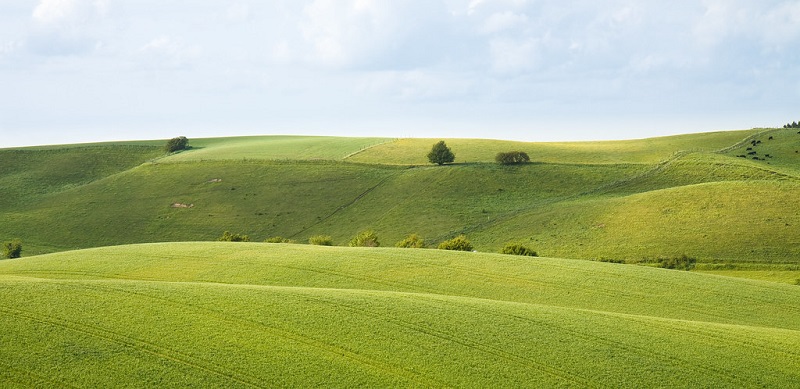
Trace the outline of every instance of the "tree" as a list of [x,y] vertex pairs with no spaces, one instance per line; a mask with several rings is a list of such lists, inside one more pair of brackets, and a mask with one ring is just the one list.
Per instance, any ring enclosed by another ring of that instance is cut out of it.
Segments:
[[521,244],[515,243],[508,243],[499,251],[503,254],[517,255],[526,256],[533,256],[535,257],[539,255],[536,252],[525,246]]
[[440,166],[446,163],[451,163],[455,160],[455,156],[447,145],[444,141],[440,141],[434,145],[430,151],[427,156],[429,161],[436,164],[440,165]]
[[4,257],[10,259],[18,258],[21,257],[22,245],[22,241],[18,239],[14,239],[11,241],[5,242],[3,246],[4,246]]
[[438,249],[443,250],[468,251],[472,251],[473,247],[470,241],[466,239],[466,238],[463,234],[452,239],[442,242],[438,247]]
[[411,234],[401,241],[394,245],[399,248],[424,248],[425,244],[424,239],[417,234]]
[[380,246],[377,236],[374,231],[369,230],[363,231],[354,237],[349,241],[349,247],[376,247]]
[[219,241],[234,242],[249,242],[250,240],[249,236],[247,235],[233,234],[228,231],[225,231],[222,236],[222,237],[219,238]]
[[496,155],[495,160],[499,163],[503,165],[519,164],[531,162],[527,153],[519,151],[512,151],[510,152],[501,152]]
[[188,148],[188,139],[183,136],[170,139],[165,146],[165,151],[169,153],[181,150],[184,150]]

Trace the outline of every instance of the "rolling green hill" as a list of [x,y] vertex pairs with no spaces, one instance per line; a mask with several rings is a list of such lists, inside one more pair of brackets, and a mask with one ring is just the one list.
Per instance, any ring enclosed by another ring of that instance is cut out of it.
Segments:
[[[800,134],[790,129],[758,129],[611,142],[532,143],[491,140],[447,139],[456,156],[456,165],[433,166],[423,161],[434,139],[401,139],[274,136],[190,140],[192,149],[164,157],[157,141],[58,146],[0,150],[0,179],[4,183],[0,204],[0,241],[18,237],[24,241],[23,256],[84,248],[135,243],[215,240],[226,230],[249,235],[254,241],[279,236],[305,242],[311,235],[329,235],[341,246],[362,229],[375,229],[383,246],[391,246],[411,233],[420,234],[432,245],[462,233],[472,240],[479,251],[496,251],[509,241],[524,242],[542,255],[588,259],[607,258],[635,262],[682,254],[698,257],[701,269],[719,271],[729,269],[782,271],[782,281],[800,280],[798,193],[800,182]],[[493,163],[495,152],[525,150],[532,158],[530,165],[502,167]]]
[[90,387],[126,386],[305,387],[399,386],[520,387],[793,387],[800,378],[800,287],[643,267],[582,261],[412,249],[367,249],[255,243],[169,243],[90,249],[0,262],[0,381],[4,387],[45,386]]

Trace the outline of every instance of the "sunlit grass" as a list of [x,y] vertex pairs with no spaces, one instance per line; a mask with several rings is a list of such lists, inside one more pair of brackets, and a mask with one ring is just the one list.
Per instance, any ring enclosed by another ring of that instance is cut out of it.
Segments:
[[558,386],[789,386],[798,380],[797,350],[800,345],[800,287],[634,266],[554,259],[412,249],[364,249],[252,243],[185,243],[104,248],[0,262],[0,332],[2,385],[135,386],[315,386],[338,387],[367,386]]

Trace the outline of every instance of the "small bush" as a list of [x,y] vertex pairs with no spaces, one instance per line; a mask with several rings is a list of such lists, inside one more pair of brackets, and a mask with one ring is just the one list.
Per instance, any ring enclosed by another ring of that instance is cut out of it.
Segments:
[[3,244],[4,248],[4,258],[10,259],[19,258],[21,257],[22,247],[22,241],[18,239],[14,239],[11,241],[6,242]]
[[694,268],[697,260],[684,254],[679,257],[663,258],[659,258],[657,261],[659,267],[668,269],[685,270],[690,270]]
[[438,247],[438,249],[443,250],[466,251],[473,251],[473,247],[470,241],[466,239],[466,238],[463,234],[452,239],[442,242]]
[[531,162],[527,153],[519,151],[512,151],[510,152],[501,152],[496,155],[495,160],[499,163],[503,165],[519,164]]
[[618,259],[601,257],[599,258],[597,258],[596,261],[601,262],[609,263],[624,264],[626,263],[626,261],[622,259]]
[[531,256],[535,257],[539,255],[536,252],[525,246],[521,244],[513,243],[508,243],[501,249],[500,253],[504,254],[526,256]]
[[411,234],[401,241],[394,245],[399,248],[425,248],[425,243],[423,238],[416,234]]
[[237,233],[235,234],[230,233],[229,231],[225,231],[221,237],[220,236],[219,241],[232,242],[249,242],[250,240],[249,236],[247,235],[242,235]]
[[315,236],[313,236],[309,238],[308,242],[312,245],[331,246],[333,246],[333,241],[331,236],[319,235]]
[[168,141],[164,148],[166,152],[170,153],[175,151],[184,150],[188,148],[188,139],[183,136],[173,138]]
[[276,237],[271,237],[266,239],[264,242],[267,243],[295,243],[295,241],[278,236],[274,236]]
[[374,231],[368,230],[367,231],[363,231],[351,239],[349,243],[349,247],[376,247],[380,246],[377,236]]

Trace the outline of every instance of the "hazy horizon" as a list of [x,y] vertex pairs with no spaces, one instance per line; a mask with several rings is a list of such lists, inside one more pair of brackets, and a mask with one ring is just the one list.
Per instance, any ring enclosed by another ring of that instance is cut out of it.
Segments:
[[800,2],[774,0],[586,1],[478,0],[397,0],[230,1],[200,0],[188,4],[174,1],[49,0],[27,1],[0,0],[0,135],[0,147],[126,140],[167,139],[181,134],[190,138],[280,134],[301,135],[502,139],[528,141],[560,141],[630,139],[690,133],[776,127],[800,118],[797,106],[800,87]]

